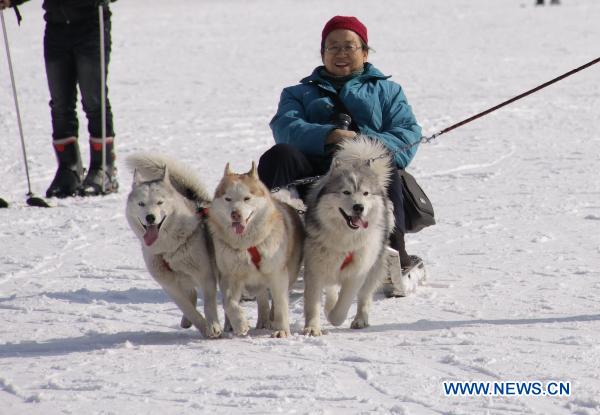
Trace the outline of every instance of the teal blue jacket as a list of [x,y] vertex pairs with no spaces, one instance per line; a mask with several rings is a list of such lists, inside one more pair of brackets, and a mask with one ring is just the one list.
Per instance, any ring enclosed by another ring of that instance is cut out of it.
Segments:
[[[408,103],[400,85],[390,80],[371,64],[366,62],[363,74],[348,81],[339,92],[339,96],[359,129],[360,133],[381,141],[394,155],[395,162],[399,168],[406,168],[416,153],[418,144],[406,150],[407,145],[418,143],[421,137],[421,128],[418,124]],[[314,155],[323,155],[325,138],[335,127],[332,121],[335,111],[332,99],[322,89],[335,93],[335,88],[318,73],[324,67],[320,66],[309,76],[301,80],[300,84],[285,88],[282,92],[277,112],[270,124],[276,143],[286,143],[294,146],[304,153]]]

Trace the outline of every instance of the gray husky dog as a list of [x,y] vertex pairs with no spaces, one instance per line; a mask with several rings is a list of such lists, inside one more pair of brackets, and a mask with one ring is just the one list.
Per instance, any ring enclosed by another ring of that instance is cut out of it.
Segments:
[[385,262],[383,258],[388,238],[394,224],[392,205],[387,198],[386,191],[392,170],[390,154],[381,143],[359,135],[355,140],[344,141],[335,155],[328,173],[317,181],[307,197],[305,255],[304,293],[305,335],[321,336],[320,307],[322,291],[326,290],[324,310],[328,321],[335,326],[341,325],[345,320],[354,298],[358,297],[357,312],[351,324],[352,329],[368,327],[368,315],[373,293],[382,279],[385,271]]
[[[184,314],[181,323],[181,327],[188,328],[193,324],[206,338],[218,338],[222,332],[218,317],[216,296],[217,288],[217,278],[210,240],[204,219],[198,212],[198,206],[207,206],[211,198],[190,170],[179,163],[166,157],[153,154],[138,154],[127,158],[128,165],[134,170],[133,186],[127,200],[126,215],[129,225],[141,242],[143,256],[148,270],[152,276],[163,288]],[[196,286],[202,290],[205,317],[196,310],[197,297]]]

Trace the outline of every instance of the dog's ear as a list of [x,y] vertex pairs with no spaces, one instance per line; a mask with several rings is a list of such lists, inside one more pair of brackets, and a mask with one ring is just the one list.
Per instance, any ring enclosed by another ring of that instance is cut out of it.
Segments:
[[134,169],[133,178],[133,185],[132,187],[134,188],[142,183],[142,178],[140,174],[137,169]]
[[250,171],[247,173],[246,174],[250,177],[254,179],[258,179],[258,174],[256,165],[254,161],[252,161],[252,163]]
[[228,161],[225,167],[224,174],[225,176],[229,176],[235,174],[231,171],[230,164]]
[[334,158],[331,164],[331,168],[333,169],[337,169],[338,168],[342,165],[342,161],[340,159],[336,158]]
[[166,165],[165,165],[163,169],[163,174],[161,178],[159,179],[162,181],[169,181],[170,179],[170,177],[168,169]]

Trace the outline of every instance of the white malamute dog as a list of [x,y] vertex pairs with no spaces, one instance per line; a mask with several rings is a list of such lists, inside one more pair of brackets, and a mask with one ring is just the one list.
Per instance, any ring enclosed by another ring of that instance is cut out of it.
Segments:
[[[209,225],[215,249],[215,257],[220,277],[219,281],[226,315],[236,335],[246,335],[250,327],[239,303],[243,289],[257,295],[258,309],[258,318],[256,327],[271,329],[273,337],[287,337],[290,333],[288,313],[289,290],[298,275],[302,259],[302,247],[304,236],[302,224],[297,212],[290,206],[272,197],[269,191],[259,179],[255,165],[253,162],[251,170],[244,174],[234,174],[227,163],[224,175],[215,192],[209,215]],[[273,302],[271,309],[269,305],[269,291]]]
[[[212,338],[220,337],[222,331],[218,317],[216,296],[217,288],[217,279],[208,232],[202,216],[198,212],[198,206],[205,206],[210,202],[210,197],[202,185],[195,177],[191,170],[171,159],[153,154],[139,154],[127,158],[128,165],[134,170],[133,186],[127,200],[126,215],[129,225],[141,242],[143,255],[148,271],[183,312],[181,327],[188,328],[193,324],[205,337]],[[201,288],[206,318],[196,310],[197,296],[196,287]]]
[[352,329],[368,327],[368,313],[373,293],[383,276],[385,263],[382,259],[389,235],[393,227],[393,210],[385,192],[392,169],[390,156],[383,145],[366,137],[360,136],[354,140],[343,142],[336,153],[328,173],[317,181],[307,197],[305,254],[304,295],[305,326],[304,334],[316,336],[321,335],[320,306],[322,291],[325,290],[326,297],[324,309],[326,317],[331,324],[338,326],[344,322],[354,298],[358,297],[357,312],[351,324]]

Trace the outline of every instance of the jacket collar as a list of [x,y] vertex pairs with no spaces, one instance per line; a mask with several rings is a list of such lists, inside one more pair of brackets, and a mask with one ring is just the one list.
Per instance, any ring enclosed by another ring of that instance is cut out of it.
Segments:
[[[372,80],[384,80],[390,78],[390,76],[385,75],[371,64],[372,63],[366,62],[364,68],[364,72],[357,77],[348,81],[348,83],[361,82],[361,83],[366,82]],[[324,79],[320,74],[320,72],[325,66],[319,66],[313,70],[312,74],[307,77],[303,78],[300,82],[302,84],[316,84],[323,87],[327,89],[331,89],[333,88],[328,80]]]

